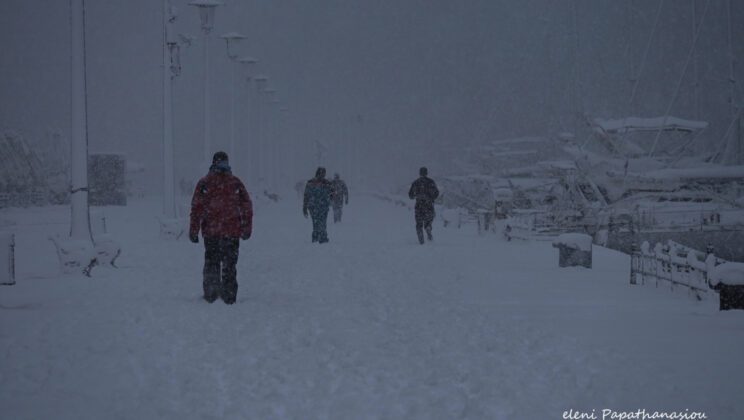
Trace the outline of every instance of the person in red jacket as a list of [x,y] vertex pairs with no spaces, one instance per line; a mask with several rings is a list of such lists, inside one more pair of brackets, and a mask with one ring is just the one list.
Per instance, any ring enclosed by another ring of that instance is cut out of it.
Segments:
[[214,154],[212,164],[207,175],[199,180],[193,195],[191,206],[189,238],[191,242],[198,243],[198,234],[201,229],[205,248],[205,259],[203,271],[203,279],[204,299],[211,303],[219,297],[227,304],[233,304],[236,300],[238,286],[236,276],[236,265],[238,260],[239,240],[249,239],[252,232],[252,222],[253,212],[251,199],[241,180],[232,174],[226,153],[221,151]]

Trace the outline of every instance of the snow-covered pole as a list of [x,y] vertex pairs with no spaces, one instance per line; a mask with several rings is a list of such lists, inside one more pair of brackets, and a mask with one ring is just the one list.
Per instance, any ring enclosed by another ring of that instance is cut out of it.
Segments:
[[70,0],[71,10],[71,226],[70,235],[72,239],[92,242],[89,218],[87,166],[88,153],[87,124],[85,38],[85,19],[84,0]]
[[173,24],[175,17],[172,13],[169,0],[163,0],[163,53],[163,142],[164,172],[164,192],[163,213],[165,217],[172,218],[176,217],[174,185],[174,156],[172,103],[172,80],[175,75],[174,69],[172,66],[174,49],[178,46],[173,38]]

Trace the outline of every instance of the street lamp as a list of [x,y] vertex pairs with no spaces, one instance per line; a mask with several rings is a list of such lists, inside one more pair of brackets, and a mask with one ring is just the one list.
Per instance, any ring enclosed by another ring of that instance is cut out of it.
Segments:
[[268,179],[270,187],[275,188],[276,180],[276,140],[274,134],[274,119],[272,113],[275,101],[274,97],[276,93],[276,89],[270,88],[266,88],[263,92],[266,97],[266,106],[264,114],[265,130],[266,135],[264,139],[265,150],[266,160],[271,166],[268,170],[266,175]]
[[287,126],[287,121],[289,112],[289,108],[286,106],[280,106],[278,119],[279,119],[279,132],[278,136],[281,140],[282,150],[280,150],[280,156],[287,156],[291,164],[288,169],[283,175],[284,181],[286,181],[286,185],[294,181],[296,177],[294,173],[297,167],[297,155],[296,150],[289,146],[289,142]]
[[222,35],[221,38],[225,39],[227,55],[231,62],[232,69],[231,74],[231,130],[230,139],[229,156],[231,157],[233,164],[237,163],[234,153],[235,151],[235,115],[236,89],[235,85],[236,69],[238,61],[237,62],[238,57],[236,53],[231,53],[231,42],[239,41],[248,37],[236,32],[231,32]]
[[173,26],[176,19],[175,11],[171,7],[169,0],[163,0],[163,28],[164,32],[163,59],[163,137],[164,175],[164,192],[163,213],[165,217],[171,219],[176,217],[174,171],[174,151],[172,105],[172,83],[174,78],[180,74],[179,44],[176,39]]
[[209,79],[209,35],[214,25],[214,15],[216,7],[224,4],[215,0],[197,0],[189,3],[190,6],[198,7],[201,23],[201,28],[204,35],[204,128],[204,162],[210,162],[211,142],[210,122],[209,118],[210,110]]
[[250,87],[252,76],[251,68],[259,61],[252,57],[244,56],[237,59],[238,63],[244,67],[246,84],[248,88],[246,101],[246,105],[248,117],[243,120],[248,127],[243,129],[247,138],[242,149],[243,150],[250,145],[251,136],[250,131],[253,125],[250,121],[251,111],[250,102],[251,98],[250,91]]
[[268,82],[268,77],[262,75],[258,75],[253,77],[256,87],[256,119],[255,130],[256,132],[254,144],[255,149],[252,154],[253,162],[253,166],[255,173],[255,179],[258,185],[261,181],[263,175],[261,154],[263,149],[263,125],[262,120],[263,108],[262,104],[263,100],[262,95],[263,90]]

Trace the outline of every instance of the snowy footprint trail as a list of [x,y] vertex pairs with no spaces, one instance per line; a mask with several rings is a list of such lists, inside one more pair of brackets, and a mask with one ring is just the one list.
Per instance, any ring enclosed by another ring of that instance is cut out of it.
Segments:
[[[203,245],[157,238],[157,202],[136,202],[125,208],[106,208],[111,233],[122,242],[121,269],[96,268],[92,279],[58,275],[45,241],[50,225],[39,226],[35,218],[17,210],[3,213],[18,237],[19,283],[0,294],[0,349],[4,354],[0,369],[0,405],[15,418],[251,418],[560,419],[566,410],[652,411],[703,411],[711,418],[744,418],[741,353],[744,348],[744,313],[720,313],[713,301],[694,302],[681,292],[628,285],[628,256],[595,247],[594,269],[557,269],[557,252],[546,243],[506,242],[494,235],[478,236],[470,226],[460,230],[434,226],[435,241],[420,247],[416,240],[411,210],[367,196],[358,196],[346,207],[342,224],[329,223],[330,244],[310,244],[310,222],[302,217],[297,199],[257,203],[254,236],[240,247],[238,301],[234,306],[200,300]],[[38,210],[63,233],[66,207]]]

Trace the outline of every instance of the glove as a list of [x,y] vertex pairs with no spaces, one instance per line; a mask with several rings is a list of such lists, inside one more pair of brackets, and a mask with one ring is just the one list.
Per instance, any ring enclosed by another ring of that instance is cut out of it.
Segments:
[[189,236],[189,240],[193,243],[199,243],[198,234],[194,233],[190,233]]
[[244,232],[243,234],[242,232],[241,238],[242,240],[246,240],[250,238],[251,237],[251,233],[247,232],[249,233]]
[[305,208],[303,208],[303,214],[306,219],[308,216],[308,210]]

